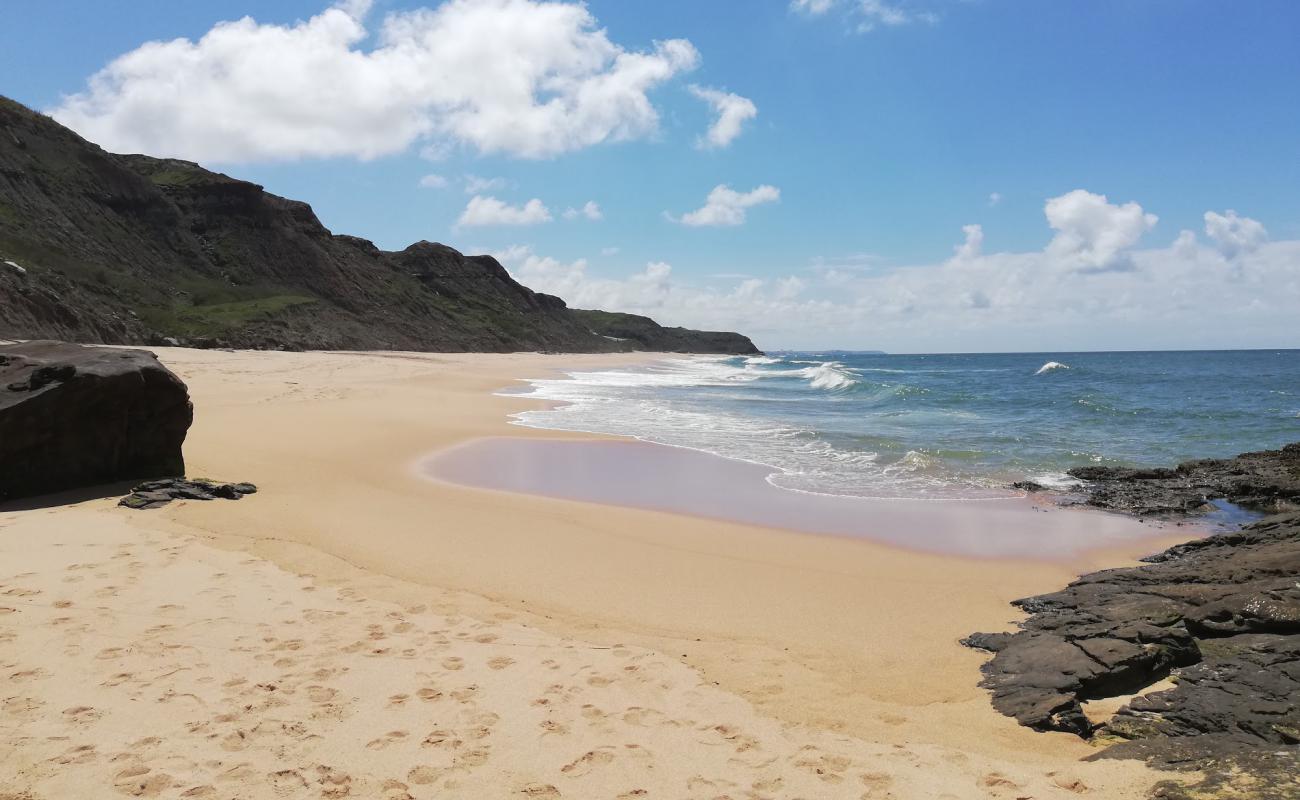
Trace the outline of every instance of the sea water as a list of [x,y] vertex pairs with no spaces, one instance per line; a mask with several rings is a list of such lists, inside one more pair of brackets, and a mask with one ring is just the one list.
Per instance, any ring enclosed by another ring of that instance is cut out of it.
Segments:
[[1011,482],[1025,479],[1063,488],[1071,484],[1065,470],[1078,465],[1170,465],[1189,458],[1218,457],[1300,441],[1300,350],[894,355],[841,352],[785,352],[753,357],[682,356],[626,369],[570,372],[560,378],[530,381],[524,395],[557,402],[547,409],[517,413],[516,423],[533,427],[624,435],[651,442],[686,447],[767,466],[773,485],[799,491],[878,498],[942,498],[1002,496]]

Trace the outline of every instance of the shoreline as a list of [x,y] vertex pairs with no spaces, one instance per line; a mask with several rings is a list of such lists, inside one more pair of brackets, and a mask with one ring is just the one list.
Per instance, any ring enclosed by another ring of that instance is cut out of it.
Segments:
[[[454,487],[688,516],[703,520],[740,524],[799,534],[844,537],[909,552],[956,556],[981,561],[1016,560],[1068,564],[1091,553],[1135,553],[1150,541],[1156,552],[1168,544],[1170,526],[1123,517],[1084,507],[1063,507],[1023,493],[975,498],[885,498],[839,495],[778,487],[768,479],[780,469],[699,449],[639,439],[566,430],[564,439],[503,435],[471,439],[426,455],[412,466],[422,478]],[[1180,523],[1178,536],[1190,539],[1211,534],[1209,527]],[[909,535],[911,529],[923,532],[920,538]]]
[[[993,711],[978,684],[981,656],[956,644],[968,631],[1007,629],[1018,615],[1007,601],[1056,588],[1087,569],[1131,563],[1133,552],[1092,553],[1065,563],[981,562],[657,512],[436,486],[411,473],[410,465],[423,454],[473,438],[527,431],[528,438],[561,439],[571,434],[510,425],[508,415],[528,399],[492,394],[515,378],[587,364],[629,364],[628,356],[227,353],[156,348],[161,358],[187,382],[197,408],[187,448],[190,474],[256,482],[263,491],[238,503],[177,503],[156,512],[114,510],[109,499],[14,514],[5,527],[61,517],[82,523],[87,510],[149,536],[197,537],[200,543],[264,558],[322,588],[342,582],[370,603],[426,604],[435,613],[488,621],[505,616],[549,636],[602,648],[632,647],[664,657],[660,671],[688,670],[713,697],[738,697],[758,720],[843,739],[855,762],[871,763],[875,747],[896,747],[938,769],[955,797],[1070,796],[1057,780],[1064,770],[1108,797],[1135,797],[1164,776],[1133,762],[1078,763],[1095,749],[1067,734],[1033,734]],[[903,782],[906,773],[875,765]]]

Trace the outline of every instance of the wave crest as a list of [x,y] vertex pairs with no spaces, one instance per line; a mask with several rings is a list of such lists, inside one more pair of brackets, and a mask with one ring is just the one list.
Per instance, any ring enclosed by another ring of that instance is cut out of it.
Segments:
[[1038,375],[1062,369],[1067,370],[1071,368],[1068,365],[1054,361],[1049,361],[1039,368],[1034,374]]
[[835,391],[847,389],[858,384],[859,380],[851,374],[844,370],[838,362],[826,362],[819,365],[799,370],[798,374],[809,379],[809,385],[813,388]]

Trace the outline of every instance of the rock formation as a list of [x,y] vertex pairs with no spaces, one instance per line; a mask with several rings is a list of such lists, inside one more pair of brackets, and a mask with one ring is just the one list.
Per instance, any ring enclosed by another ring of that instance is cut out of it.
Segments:
[[1205,459],[1185,462],[1172,469],[1162,468],[1080,467],[1069,471],[1069,475],[1084,481],[1085,503],[1095,507],[1144,516],[1173,516],[1198,513],[1212,509],[1208,501],[1222,499],[1247,508],[1269,513],[1300,509],[1300,441],[1276,450],[1245,453],[1230,459]]
[[151,353],[141,350],[89,347],[48,340],[0,346],[0,501],[121,480],[185,474],[181,447],[193,417],[186,386]]
[[[1237,530],[1191,541],[1147,558],[1145,565],[1086,574],[1060,591],[1014,602],[1030,615],[1015,633],[977,633],[962,642],[995,654],[981,669],[995,708],[1034,729],[1069,732],[1110,745],[1099,757],[1141,757],[1160,766],[1203,769],[1209,777],[1194,792],[1163,785],[1161,797],[1244,796],[1263,798],[1300,798],[1300,624],[1300,512],[1272,514]],[[1252,507],[1272,510],[1294,505],[1300,480],[1300,444],[1278,450],[1244,454],[1236,458],[1188,462],[1174,469],[1086,469],[1074,474],[1097,482],[1087,488],[1092,505],[1136,513],[1173,515],[1198,511],[1210,500],[1223,498]],[[1086,700],[1139,693],[1106,722],[1090,721],[1081,704]],[[1142,695],[1140,691],[1167,676],[1177,681],[1173,688]],[[1255,786],[1245,794],[1230,794],[1245,785]]]
[[208,501],[221,498],[235,500],[258,491],[257,486],[248,482],[232,483],[224,483],[203,479],[167,478],[145,482],[132,488],[131,493],[119,501],[119,506],[140,510],[158,509],[174,500],[186,499]]
[[640,350],[750,354],[758,351],[744,335],[666,329],[643,317],[630,337],[603,331],[601,315],[572,310],[560,299],[521,286],[491,256],[466,256],[444,245],[421,241],[399,252],[384,251],[364,239],[330,233],[306,204],[269,194],[260,187],[180,160],[110,154],[48,118],[0,96],[0,339],[55,338],[82,342],[240,348],[612,352]]

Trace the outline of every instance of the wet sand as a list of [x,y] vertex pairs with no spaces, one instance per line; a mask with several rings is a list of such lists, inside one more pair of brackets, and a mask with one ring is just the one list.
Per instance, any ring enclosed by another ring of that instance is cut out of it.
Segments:
[[[475,440],[430,456],[420,467],[431,478],[457,485],[702,517],[723,521],[802,532],[854,537],[918,551],[991,559],[1067,560],[1083,552],[1138,545],[1168,536],[1168,532],[1126,517],[1080,509],[1061,509],[1047,501],[1041,503],[1022,496],[963,500],[882,499],[809,493],[778,488],[766,480],[775,470],[763,465],[728,459],[689,449],[622,440],[562,440],[500,437]],[[1190,539],[1202,531],[1186,526],[1179,533]]]
[[258,483],[262,491],[241,501],[179,502],[151,513],[118,509],[112,497],[0,514],[0,794],[41,800],[74,796],[479,798],[486,797],[797,797],[990,798],[1141,797],[1159,776],[1132,762],[1081,763],[1092,746],[1066,734],[1033,734],[992,711],[978,683],[981,655],[956,645],[957,637],[1013,623],[1010,599],[1057,588],[1080,570],[1124,563],[1162,543],[1078,553],[1053,562],[920,553],[851,537],[810,535],[694,516],[455,486],[429,480],[416,467],[430,453],[485,437],[574,438],[510,426],[507,416],[529,402],[492,394],[515,379],[593,365],[614,366],[645,357],[249,353],[158,349],[190,387],[197,413],[186,449],[189,474]]

